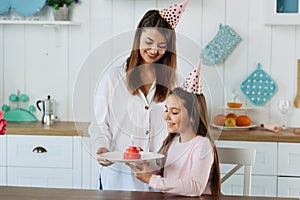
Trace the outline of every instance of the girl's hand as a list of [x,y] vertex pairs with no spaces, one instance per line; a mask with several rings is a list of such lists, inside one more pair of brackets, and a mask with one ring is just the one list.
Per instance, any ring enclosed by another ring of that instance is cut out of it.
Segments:
[[[102,158],[97,157],[97,160],[100,165],[104,166],[108,166],[114,163],[110,161]],[[100,147],[97,151],[96,154],[99,155],[103,153],[109,152],[109,151],[108,149],[104,147]]]
[[134,165],[129,163],[126,163],[126,165],[127,165],[136,173],[134,173],[136,178],[145,183],[149,184],[152,174],[153,173],[149,170],[147,161],[143,161],[143,165],[141,166]]

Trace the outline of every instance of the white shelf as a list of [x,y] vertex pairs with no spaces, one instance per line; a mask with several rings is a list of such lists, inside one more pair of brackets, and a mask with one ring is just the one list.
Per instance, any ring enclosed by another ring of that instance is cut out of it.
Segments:
[[252,109],[252,107],[246,107],[236,108],[222,107],[221,108],[221,109],[228,110],[236,110],[238,111],[241,110],[239,111],[246,110]]
[[67,25],[78,26],[82,24],[80,22],[64,21],[50,21],[28,20],[0,20],[0,26],[1,24],[5,24],[10,25],[8,24],[15,25],[36,25],[53,26]]

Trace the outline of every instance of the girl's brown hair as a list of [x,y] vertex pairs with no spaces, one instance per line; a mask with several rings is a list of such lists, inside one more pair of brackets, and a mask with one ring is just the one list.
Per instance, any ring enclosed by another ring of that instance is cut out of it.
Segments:
[[[170,92],[169,95],[173,94],[177,96],[182,102],[184,106],[187,110],[190,118],[194,119],[194,126],[193,128],[196,133],[196,135],[200,135],[204,137],[208,137],[210,139],[213,149],[214,161],[211,169],[212,171],[211,183],[210,188],[213,195],[218,196],[221,194],[220,189],[220,176],[219,161],[217,152],[214,140],[209,131],[209,124],[207,106],[205,97],[203,94],[197,95],[187,92],[186,92],[181,88],[177,87]],[[163,171],[168,149],[172,141],[177,134],[175,133],[170,133],[164,141],[161,148],[160,148],[159,152],[166,155],[160,164],[162,168],[158,174],[163,175]]]
[[141,65],[142,58],[139,52],[140,42],[140,38],[142,33],[145,28],[156,28],[160,33],[164,35],[167,41],[167,49],[165,53],[161,59],[156,62],[158,67],[154,67],[156,76],[156,89],[154,97],[154,102],[160,102],[164,101],[166,97],[170,90],[174,87],[176,78],[175,75],[176,67],[177,63],[176,58],[176,37],[175,32],[165,20],[160,16],[159,11],[155,10],[149,10],[143,17],[139,23],[134,37],[133,48],[130,55],[127,59],[126,70],[127,85],[129,90],[134,95],[138,94],[138,90],[142,87],[139,74],[137,66]]

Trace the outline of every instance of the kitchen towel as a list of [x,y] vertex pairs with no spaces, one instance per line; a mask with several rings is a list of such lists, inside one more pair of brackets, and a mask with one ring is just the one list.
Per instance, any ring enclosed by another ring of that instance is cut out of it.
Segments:
[[277,86],[276,84],[270,76],[261,68],[261,64],[259,62],[257,65],[257,69],[249,75],[246,79],[241,85],[241,89],[244,94],[248,99],[250,102],[257,106],[261,106],[268,102],[277,91]]
[[229,26],[220,24],[219,26],[219,30],[217,34],[205,47],[201,52],[200,55],[201,60],[202,58],[202,64],[210,66],[215,65],[221,62],[231,53],[241,40],[241,37]]

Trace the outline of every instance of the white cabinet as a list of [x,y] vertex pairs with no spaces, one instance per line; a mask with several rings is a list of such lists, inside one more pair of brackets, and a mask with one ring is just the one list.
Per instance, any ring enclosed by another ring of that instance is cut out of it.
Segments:
[[[221,190],[222,194],[227,195],[242,195],[243,193],[243,175],[237,174],[235,175],[233,175],[221,185]],[[224,174],[221,174],[221,176],[224,176]]]
[[[271,196],[276,196],[276,186],[277,178],[273,176],[262,176],[252,175],[251,192],[251,196],[268,196],[273,197]],[[243,195],[243,175],[239,174],[235,174],[223,183],[221,187],[222,193],[226,195]]]
[[1,157],[0,162],[0,167],[3,166],[7,165],[6,164],[6,135],[0,135],[0,159]]
[[42,187],[65,188],[72,188],[73,186],[73,179],[72,170],[70,169],[48,168],[18,167],[8,167],[7,171],[8,179],[7,184],[10,186],[25,186]]
[[[255,163],[252,168],[252,173],[251,180],[252,178],[251,189],[251,196],[276,196],[277,180],[277,143],[271,142],[249,142],[221,141],[217,141],[216,143],[218,147],[239,147],[252,148],[256,149],[256,156]],[[243,167],[232,177],[222,184],[222,190],[224,194],[233,195],[242,195],[243,191]],[[221,173],[226,173],[233,168],[233,165],[225,165],[221,164]]]
[[96,152],[92,147],[91,141],[90,137],[81,137],[83,149],[82,150],[82,163],[84,163],[82,167],[82,188],[87,189],[97,189],[99,188],[98,184],[99,170],[99,166],[98,161],[97,161],[95,156],[96,156],[95,152]]
[[278,174],[281,176],[296,176],[300,177],[300,144],[292,143],[279,143],[278,149]]
[[10,168],[11,166],[26,167],[43,167],[66,168],[72,168],[73,150],[73,144],[72,137],[64,136],[57,137],[49,136],[34,136],[26,135],[28,136],[18,135],[8,135],[7,140],[8,149],[7,150],[8,159],[7,160],[7,164]]
[[279,177],[278,180],[278,197],[293,197],[300,198],[300,176],[299,178],[291,177]]
[[80,143],[74,143],[74,137],[70,136],[43,136],[21,135],[7,135],[7,184],[15,186],[27,186],[50,187],[69,188],[80,187],[81,175],[81,152],[81,148]]
[[0,185],[6,185],[6,135],[0,135]]
[[6,185],[6,167],[0,167],[0,187],[2,185]]
[[[259,175],[272,175],[276,176],[277,174],[277,143],[273,142],[247,142],[221,141],[217,141],[216,143],[218,147],[239,147],[252,148],[256,149],[256,154],[255,163],[253,167],[252,168],[252,174]],[[222,172],[227,172],[229,169],[229,167],[222,168]],[[239,169],[238,173],[243,173],[243,169]]]
[[267,176],[257,175],[253,175],[252,178],[251,191],[251,195],[254,196],[267,196],[272,197],[276,196],[277,190],[277,176]]
[[300,144],[296,143],[279,143],[278,146],[278,176],[279,174],[278,181],[278,196],[283,197],[300,197]]
[[[216,144],[220,147],[250,147],[256,149],[256,158],[251,177],[252,178],[251,193],[252,196],[259,196],[300,197],[300,143],[266,142],[251,142],[229,141],[217,141]],[[231,194],[235,195],[242,194],[243,178],[242,173],[244,172],[240,169],[233,177],[228,179],[225,183],[222,184],[222,191],[226,194]],[[221,172],[227,172],[229,167],[225,166],[221,167]]]

